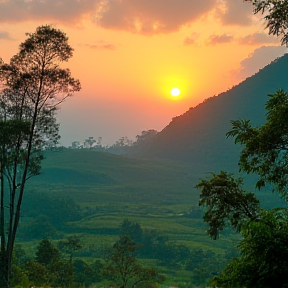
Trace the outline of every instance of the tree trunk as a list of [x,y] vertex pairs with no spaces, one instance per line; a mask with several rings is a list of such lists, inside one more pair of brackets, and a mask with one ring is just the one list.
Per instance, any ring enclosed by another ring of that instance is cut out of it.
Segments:
[[9,288],[9,278],[10,274],[8,264],[7,253],[6,251],[2,252],[1,250],[0,259],[0,287],[3,288]]

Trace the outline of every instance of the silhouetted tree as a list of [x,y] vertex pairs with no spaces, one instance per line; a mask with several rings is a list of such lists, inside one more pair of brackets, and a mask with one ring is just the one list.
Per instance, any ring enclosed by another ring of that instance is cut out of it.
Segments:
[[[68,38],[63,32],[47,25],[38,27],[34,33],[27,33],[28,38],[20,45],[20,51],[12,57],[9,64],[0,63],[0,79],[1,83],[0,100],[0,120],[6,123],[12,120],[29,123],[29,133],[24,133],[21,129],[12,145],[3,144],[1,148],[1,204],[1,232],[0,287],[9,287],[9,276],[11,268],[12,253],[20,217],[20,213],[26,182],[31,177],[39,174],[41,161],[43,159],[42,150],[56,144],[58,140],[58,127],[55,116],[57,106],[76,91],[80,90],[80,82],[72,78],[69,70],[60,68],[60,63],[68,60],[73,55],[73,50],[68,43]],[[2,213],[5,206],[9,206],[9,213]],[[6,199],[10,199],[8,205],[3,204],[7,193]],[[4,222],[9,224],[7,230],[3,226]]]
[[260,13],[265,14],[264,18],[266,21],[266,26],[269,30],[269,34],[275,35],[277,36],[281,36],[281,45],[288,45],[288,4],[287,0],[244,0],[247,2],[252,2],[254,7],[254,14]]

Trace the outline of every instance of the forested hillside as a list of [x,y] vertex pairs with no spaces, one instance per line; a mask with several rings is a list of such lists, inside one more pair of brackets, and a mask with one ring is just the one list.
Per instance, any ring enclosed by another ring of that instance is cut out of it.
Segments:
[[[226,134],[231,128],[230,121],[240,119],[250,119],[254,125],[258,125],[264,122],[265,118],[265,104],[268,98],[267,94],[273,93],[278,89],[282,88],[287,90],[288,86],[288,53],[282,57],[277,59],[254,75],[248,78],[244,81],[230,90],[208,99],[194,108],[190,108],[187,112],[180,116],[174,117],[170,124],[153,138],[148,144],[144,142],[133,149],[132,154],[143,157],[156,158],[165,158],[188,162],[197,163],[220,166],[224,169],[234,166],[238,159],[238,151],[231,138],[226,141]],[[209,85],[209,79],[207,79],[207,85]]]

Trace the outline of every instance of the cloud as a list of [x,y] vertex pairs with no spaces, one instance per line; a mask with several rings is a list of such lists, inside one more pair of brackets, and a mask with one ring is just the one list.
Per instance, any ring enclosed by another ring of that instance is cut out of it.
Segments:
[[124,30],[144,34],[148,34],[167,33],[177,31],[182,25],[186,25],[202,16],[204,14],[212,9],[218,0],[207,0],[203,1],[193,0],[60,0],[0,0],[0,22],[17,22],[29,20],[45,20],[75,25],[84,15],[88,15],[96,21],[103,28],[118,30]]
[[228,43],[234,40],[234,37],[230,35],[224,34],[220,35],[211,35],[209,39],[206,41],[207,45],[211,45],[212,47],[212,45]]
[[4,31],[0,31],[0,39],[11,40],[13,40],[8,32]]
[[203,1],[195,0],[119,0],[107,0],[106,2],[102,1],[102,6],[99,8],[97,16],[97,23],[104,28],[118,30],[124,30],[136,33],[149,35],[163,33],[169,33],[178,30],[181,26],[189,24],[211,10],[218,0],[207,0]]
[[256,73],[262,68],[267,65],[272,61],[279,57],[283,56],[287,50],[287,48],[282,46],[263,46],[257,49],[250,55],[240,63],[240,68],[237,70],[232,71],[232,75],[233,73],[238,79],[242,80]]
[[192,46],[197,46],[199,45],[197,41],[199,37],[200,34],[196,33],[192,33],[191,36],[185,38],[184,42],[184,46],[189,46],[194,45]]
[[218,15],[218,16],[223,24],[228,25],[235,25],[246,26],[251,24],[252,23],[253,15],[253,7],[251,3],[250,2],[246,2],[242,0],[223,0],[221,1],[222,5],[219,6]]
[[69,24],[76,23],[83,15],[93,13],[95,10],[100,0],[33,0],[0,0],[0,22],[16,22],[30,20],[53,20],[59,22],[63,22]]
[[246,45],[256,45],[261,44],[276,43],[280,43],[280,40],[275,37],[269,35],[264,33],[254,33],[238,39],[239,44]]
[[93,44],[95,45],[90,45],[88,46],[92,49],[97,49],[112,50],[116,50],[116,46],[112,44]]
[[36,20],[48,21],[55,23],[62,23],[68,25],[74,25],[80,22],[83,17],[87,16],[94,20],[99,26],[106,29],[123,30],[146,35],[175,32],[183,26],[190,24],[211,12],[217,10],[217,17],[225,24],[249,25],[253,16],[252,9],[252,5],[241,0],[0,0],[0,22],[16,22]]

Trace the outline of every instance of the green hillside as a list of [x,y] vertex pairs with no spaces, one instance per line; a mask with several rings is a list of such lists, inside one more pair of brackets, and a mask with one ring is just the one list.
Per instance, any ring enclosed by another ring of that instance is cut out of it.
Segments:
[[46,154],[46,158],[43,163],[42,174],[31,180],[31,185],[42,191],[48,191],[52,190],[59,195],[69,195],[78,202],[84,205],[115,203],[151,204],[151,200],[155,205],[164,204],[177,203],[180,205],[191,205],[197,202],[197,196],[193,191],[193,186],[195,182],[201,176],[194,173],[186,166],[172,161],[136,159],[104,153],[86,149],[78,150],[66,149],[60,152],[50,152]]
[[[208,167],[204,165],[197,165],[193,166],[174,161],[130,158],[86,149],[76,150],[70,148],[55,152],[47,152],[43,165],[42,174],[30,180],[22,214],[23,218],[30,215],[29,205],[38,206],[33,204],[33,195],[42,194],[57,198],[72,198],[85,214],[78,221],[74,221],[69,224],[68,233],[79,233],[94,242],[92,235],[112,235],[117,236],[119,226],[125,218],[141,224],[144,229],[154,229],[174,241],[187,242],[189,246],[215,245],[222,247],[222,243],[211,241],[206,235],[201,212],[198,207],[199,192],[194,188],[200,179],[209,175],[216,167]],[[269,198],[265,192],[261,198],[269,201],[269,205],[273,205],[272,200],[278,203],[279,199]],[[40,207],[37,213],[41,213]]]
[[[186,243],[190,247],[212,247],[216,245],[222,250],[224,243],[212,241],[206,236],[201,211],[198,210],[198,192],[194,187],[202,175],[197,170],[179,162],[167,161],[138,159],[118,156],[86,149],[79,150],[65,149],[58,152],[48,152],[44,161],[42,174],[30,180],[26,199],[25,197],[22,216],[24,222],[29,213],[29,204],[33,203],[33,194],[44,194],[52,197],[67,198],[72,198],[85,212],[82,218],[69,224],[69,228],[65,233],[72,234],[76,233],[80,235],[90,243],[98,243],[102,238],[109,242],[113,241],[117,235],[120,224],[126,218],[134,222],[138,222],[145,229],[152,229],[168,237],[173,241]],[[191,217],[194,212],[198,215]],[[191,208],[193,213],[189,215]],[[95,240],[95,235],[99,236]]]
[[[176,269],[174,255],[178,249],[185,247],[193,251],[201,250],[224,257],[227,247],[235,246],[235,235],[231,236],[229,230],[225,231],[221,240],[213,241],[205,233],[206,227],[202,219],[202,212],[198,207],[199,192],[194,188],[200,177],[206,176],[202,172],[205,167],[196,166],[192,167],[179,162],[166,160],[140,159],[114,155],[106,153],[93,151],[93,149],[64,149],[60,151],[46,152],[42,167],[42,174],[30,180],[27,189],[23,204],[21,223],[18,237],[18,241],[30,256],[34,254],[40,239],[49,237],[54,243],[73,235],[78,235],[85,247],[75,256],[88,262],[98,259],[102,259],[105,247],[111,245],[117,240],[122,222],[126,219],[134,223],[139,223],[147,236],[154,233],[163,241],[161,250],[157,245],[158,252],[163,256],[156,259],[144,255],[142,261],[150,261],[153,266],[157,266],[166,276],[170,284],[190,281],[191,272],[185,270],[186,261],[176,256],[179,262]],[[165,248],[167,252],[160,252]],[[72,199],[74,203],[67,199]]]
[[234,145],[233,139],[225,140],[225,135],[231,128],[230,121],[240,119],[251,119],[252,125],[261,125],[265,120],[265,104],[268,98],[267,95],[273,93],[278,89],[288,90],[288,53],[274,61],[261,70],[238,85],[227,91],[216,96],[212,97],[181,115],[173,118],[174,119],[145,146],[145,142],[130,152],[134,155],[145,157],[179,160],[185,162],[206,164],[209,168],[210,165],[219,166],[223,169],[229,169],[237,164],[239,148]]

